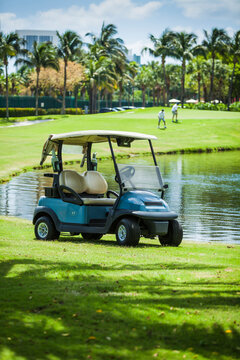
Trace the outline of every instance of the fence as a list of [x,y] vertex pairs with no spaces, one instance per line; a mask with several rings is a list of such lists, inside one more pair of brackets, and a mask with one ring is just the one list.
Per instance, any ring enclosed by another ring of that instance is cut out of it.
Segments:
[[[14,108],[35,108],[35,96],[9,96],[9,107]],[[39,97],[39,103],[38,101],[39,108],[47,109],[56,108],[61,108],[61,98],[57,99],[49,96]],[[75,97],[66,97],[66,108],[75,108]],[[77,107],[84,109],[85,106],[89,106],[89,102],[86,100],[77,100]],[[99,100],[101,101],[97,104],[97,109],[104,107],[110,106],[110,102],[106,103],[107,102],[103,100]],[[0,107],[2,108],[6,107],[6,96],[0,96]],[[121,106],[131,106],[133,102],[126,100],[122,100]],[[138,107],[142,107],[142,102],[138,101],[134,101],[134,106]],[[119,106],[119,101],[113,101],[111,105],[113,107]],[[144,105],[147,107],[153,106],[153,102],[149,102]]]

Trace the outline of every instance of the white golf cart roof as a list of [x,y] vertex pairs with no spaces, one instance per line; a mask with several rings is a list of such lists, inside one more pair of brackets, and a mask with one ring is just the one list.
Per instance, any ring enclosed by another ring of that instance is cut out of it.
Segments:
[[131,140],[129,141],[140,140],[156,140],[157,138],[156,136],[139,133],[133,132],[116,131],[106,130],[88,130],[84,131],[80,131],[67,133],[57,134],[53,134],[49,136],[43,147],[42,156],[40,164],[42,165],[46,159],[47,156],[51,153],[52,149],[56,149],[59,143],[70,145],[78,145],[83,146],[89,143],[95,143],[108,142],[108,138],[110,137],[112,142],[116,142],[118,138],[123,138]]

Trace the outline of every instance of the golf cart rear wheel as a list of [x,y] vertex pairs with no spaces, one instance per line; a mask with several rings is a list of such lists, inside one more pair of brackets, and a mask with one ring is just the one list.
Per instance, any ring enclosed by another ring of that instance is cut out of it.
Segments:
[[121,246],[137,246],[139,242],[140,236],[140,228],[138,223],[136,219],[132,218],[133,219],[124,218],[122,219],[121,219],[117,225],[116,230],[116,237],[117,243]]
[[43,216],[38,219],[35,224],[35,235],[37,239],[42,240],[51,240],[58,239],[60,235],[60,232],[57,231],[54,224],[50,218],[46,216]]
[[166,235],[162,236],[158,236],[159,238],[159,240],[162,246],[175,246],[175,247],[179,246],[182,241],[183,235],[183,231],[182,227],[178,222],[177,220],[170,220],[169,223],[168,233]]
[[83,239],[86,240],[100,240],[102,238],[103,234],[93,233],[81,233]]

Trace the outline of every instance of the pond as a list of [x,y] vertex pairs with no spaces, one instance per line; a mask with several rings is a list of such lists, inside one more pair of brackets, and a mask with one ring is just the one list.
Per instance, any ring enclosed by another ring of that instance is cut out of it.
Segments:
[[[169,187],[165,194],[165,199],[168,203],[171,209],[179,214],[179,221],[183,225],[184,233],[184,240],[209,241],[216,241],[240,244],[240,152],[235,151],[231,152],[227,152],[204,154],[165,155],[157,157],[164,181]],[[14,178],[7,184],[0,185],[0,214],[32,219],[33,212],[40,196],[44,195],[44,186],[51,186],[51,179],[44,177],[42,172],[28,172]],[[118,190],[118,186],[115,182],[111,161],[99,161],[99,169],[109,183],[109,189]],[[140,164],[152,164],[152,159],[149,157],[139,158],[135,157],[134,162]],[[79,171],[79,166],[77,163],[73,168]]]

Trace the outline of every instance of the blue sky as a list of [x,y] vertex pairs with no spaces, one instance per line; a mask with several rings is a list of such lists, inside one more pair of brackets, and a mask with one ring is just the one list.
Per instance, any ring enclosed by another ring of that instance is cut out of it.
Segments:
[[182,31],[193,32],[197,34],[202,41],[202,29],[209,30],[214,27],[218,27],[225,28],[231,36],[235,31],[240,29],[240,0],[35,0],[0,0],[0,12],[1,30],[4,32],[14,31],[18,29],[34,29],[57,30],[61,33],[68,29],[76,31],[84,38],[85,32],[91,32],[98,33],[100,29],[102,22],[115,24],[118,29],[119,35],[124,41],[128,48],[139,54],[143,46],[150,46],[149,34],[159,36],[166,27],[176,31]]

